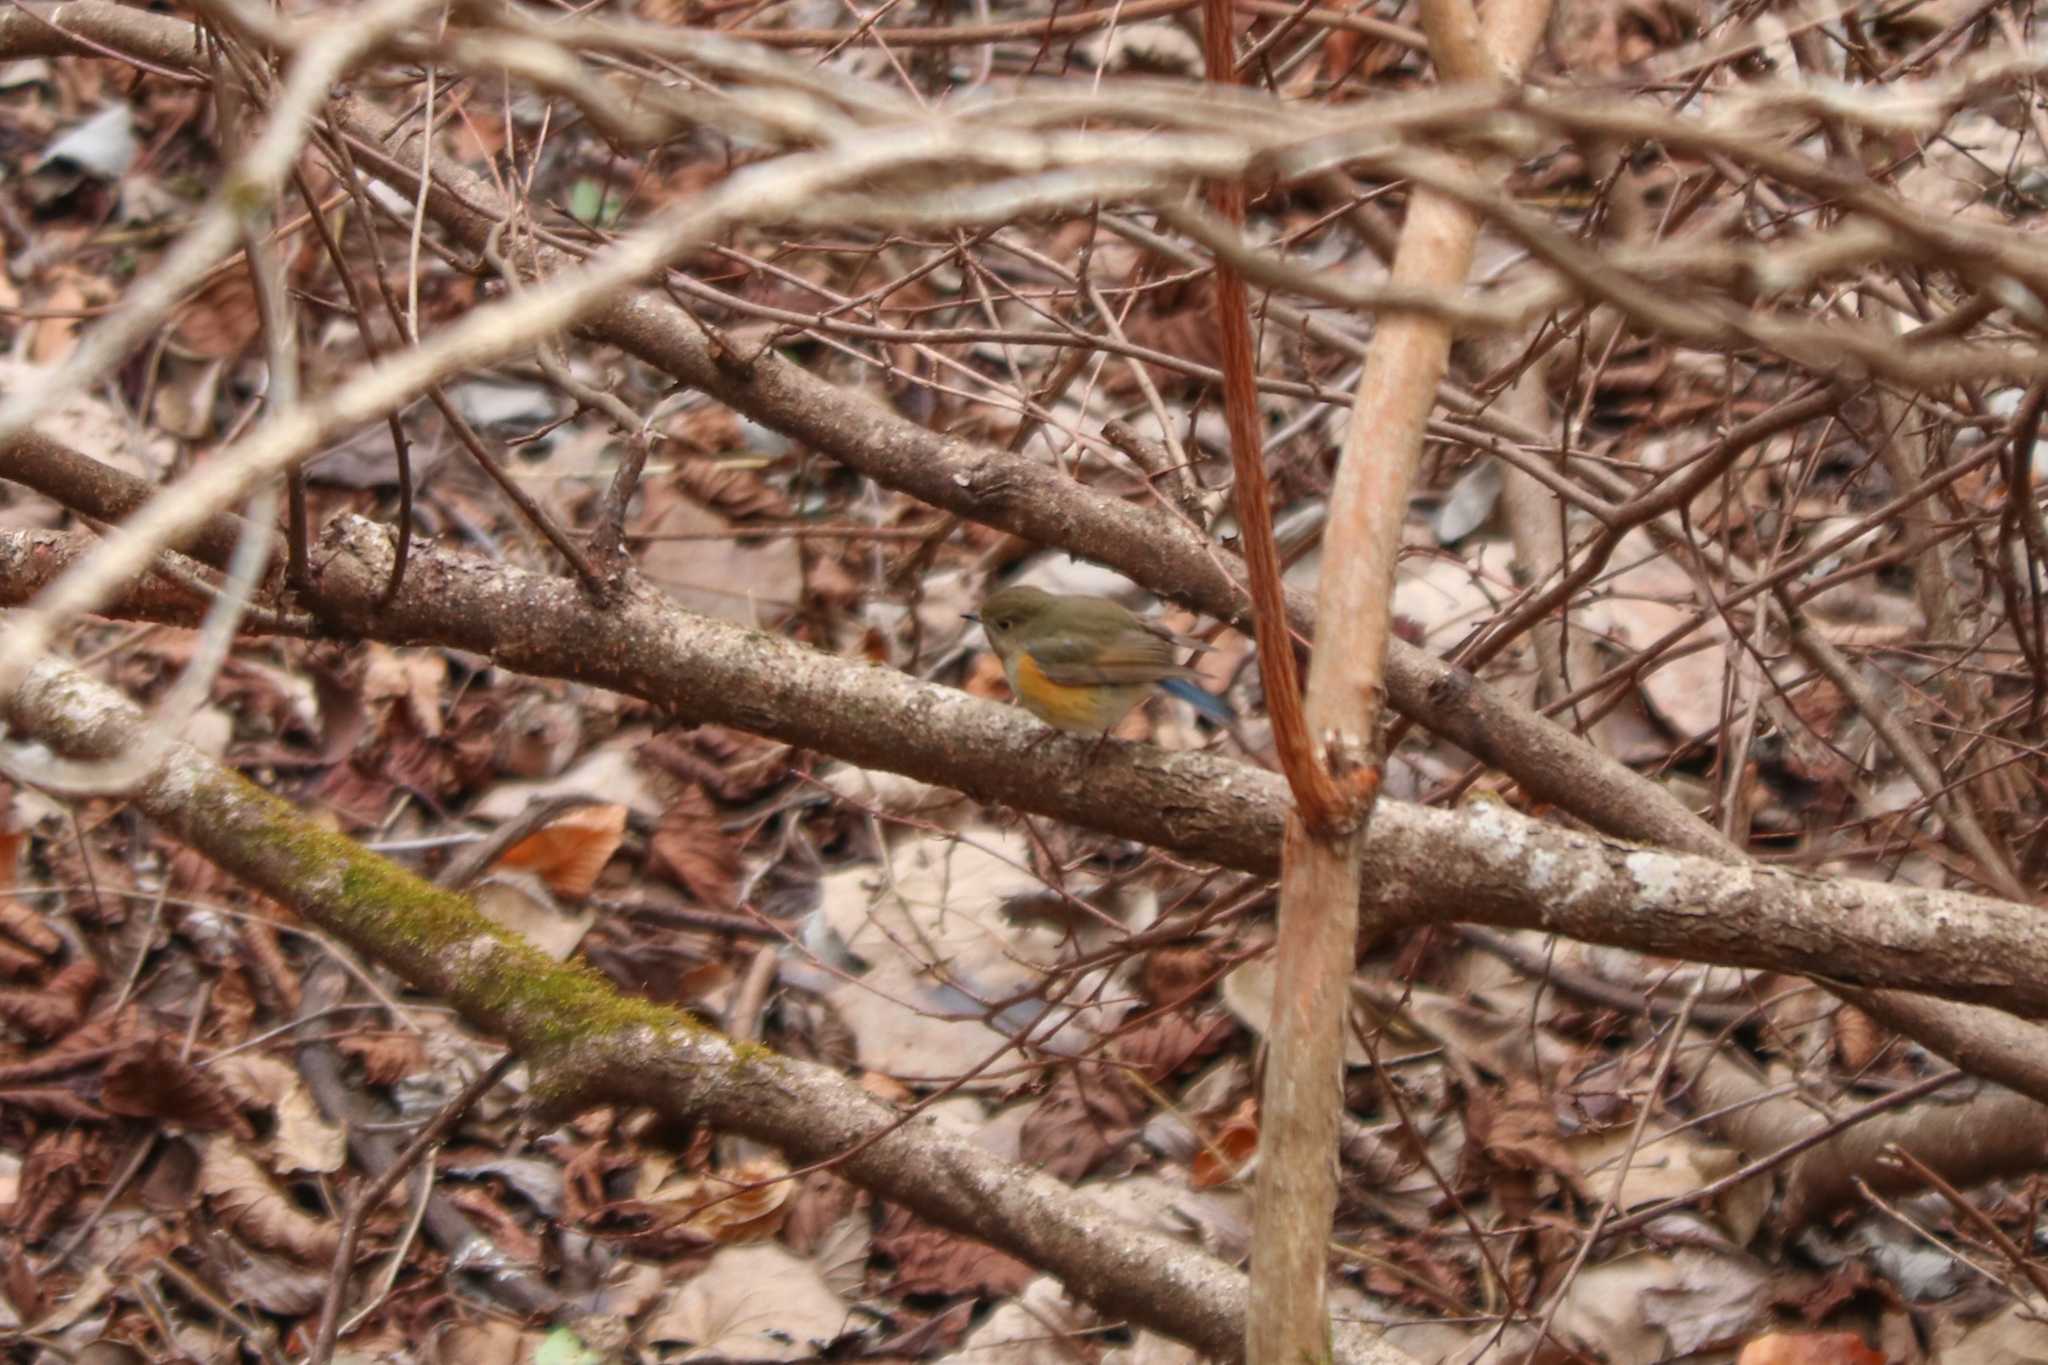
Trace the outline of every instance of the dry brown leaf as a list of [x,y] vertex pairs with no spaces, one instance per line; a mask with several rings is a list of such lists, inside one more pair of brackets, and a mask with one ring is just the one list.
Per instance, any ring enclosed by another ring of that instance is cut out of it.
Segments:
[[31,1085],[0,1089],[0,1102],[22,1111],[38,1114],[67,1123],[110,1121],[113,1116],[69,1090],[57,1085]]
[[273,1184],[267,1172],[231,1138],[217,1135],[205,1145],[199,1187],[223,1222],[251,1246],[281,1252],[305,1262],[330,1261],[338,1241],[339,1229],[333,1222],[307,1215],[291,1198]]
[[1191,1162],[1191,1181],[1196,1188],[1211,1188],[1234,1180],[1244,1173],[1258,1151],[1259,1135],[1256,1100],[1248,1097],[1208,1138],[1197,1151]]
[[111,1112],[130,1117],[164,1120],[194,1132],[232,1131],[245,1140],[254,1139],[254,1130],[218,1078],[181,1058],[176,1044],[158,1034],[129,1044],[106,1068],[102,1078],[101,1103]]
[[1114,1068],[1063,1068],[1049,1091],[1026,1117],[1019,1134],[1019,1158],[1069,1182],[1080,1180],[1126,1144],[1136,1132],[1143,1113],[1143,1093]]
[[888,1205],[875,1238],[875,1251],[895,1261],[894,1292],[905,1295],[934,1294],[949,1297],[968,1293],[1000,1298],[1016,1293],[1038,1275],[1032,1267],[984,1244],[938,1228],[897,1205]]
[[1159,948],[1147,954],[1142,963],[1139,988],[1142,998],[1154,1005],[1174,1006],[1187,1001],[1197,993],[1206,991],[1216,984],[1220,959],[1214,950],[1204,945],[1192,944]]
[[794,1180],[795,1189],[788,1203],[780,1240],[799,1255],[811,1255],[844,1218],[867,1207],[870,1195],[830,1170],[812,1170]]
[[1744,1346],[1738,1358],[1737,1365],[1885,1365],[1885,1357],[1872,1349],[1855,1333],[1772,1333],[1752,1340]]
[[848,1331],[855,1319],[846,1302],[828,1289],[816,1268],[771,1242],[719,1249],[700,1272],[675,1285],[668,1296],[637,1325],[635,1340],[652,1347],[659,1343],[689,1343],[690,1352],[649,1351],[663,1359],[703,1358],[731,1362],[769,1362],[818,1358],[826,1346]]
[[261,1008],[247,970],[238,962],[223,963],[208,1003],[215,1024],[214,1042],[226,1046],[235,1046],[247,1041]]
[[759,517],[788,518],[793,513],[784,496],[764,482],[756,472],[741,465],[719,461],[693,459],[678,462],[674,478],[676,488],[693,502],[736,519]]
[[1836,1015],[1834,1023],[1834,1040],[1839,1062],[1845,1071],[1852,1074],[1861,1074],[1889,1042],[1890,1035],[1868,1015],[1852,1006],[1844,1005]]
[[999,657],[992,653],[984,652],[974,655],[960,686],[970,694],[987,700],[1010,701],[1011,697],[1003,665]]
[[474,720],[486,720],[486,711],[495,713],[497,706],[465,698],[467,706],[458,708],[458,724],[466,739],[473,734],[478,741],[488,737],[490,754],[500,772],[528,780],[552,779],[566,770],[582,747],[584,736],[582,707],[570,700],[556,700],[539,693],[518,699],[502,716],[488,715],[489,725],[472,728]]
[[43,970],[47,965],[43,957],[34,952],[0,938],[0,976],[18,978],[30,976]]
[[[300,983],[296,969],[290,963],[278,938],[278,925],[271,920],[258,916],[239,920],[238,942],[245,960],[256,974],[270,1001],[289,1013],[297,1014],[301,999]],[[277,920],[292,919],[291,913],[266,898],[261,903],[262,908],[274,911]]]
[[688,1209],[685,1225],[715,1243],[728,1245],[771,1238],[779,1230],[794,1190],[787,1165],[775,1158],[765,1157],[737,1164],[730,1172],[698,1176],[691,1189],[673,1195],[674,1202]]
[[430,738],[440,736],[443,726],[442,699],[447,669],[446,661],[437,650],[396,650],[373,642],[367,647],[368,653],[359,695],[364,703],[395,701],[404,704],[419,734]]
[[720,827],[717,815],[702,787],[691,785],[669,806],[651,838],[649,848],[651,864],[685,889],[701,904],[720,910],[733,906],[742,867],[738,851]]
[[520,1365],[535,1358],[537,1343],[517,1323],[483,1318],[451,1323],[435,1342],[434,1358],[444,1365]]
[[26,1241],[41,1241],[58,1222],[70,1213],[81,1189],[104,1178],[95,1150],[96,1145],[83,1129],[73,1128],[64,1131],[48,1132],[36,1138],[21,1166],[17,1187],[20,1193],[8,1213],[9,1224]]
[[83,1018],[86,1006],[101,984],[101,972],[92,960],[80,960],[66,966],[41,985],[27,988],[0,990],[0,1018],[40,1040],[48,1040],[77,1027]]
[[267,1151],[271,1166],[277,1170],[328,1173],[341,1169],[347,1155],[345,1130],[327,1119],[297,1069],[274,1057],[246,1052],[223,1059],[214,1069],[222,1085],[244,1108],[270,1111],[273,1129]]
[[1466,1121],[1469,1140],[1493,1166],[1508,1172],[1549,1172],[1560,1177],[1575,1190],[1582,1186],[1576,1162],[1560,1134],[1552,1103],[1534,1079],[1515,1075],[1498,1092],[1474,1087],[1468,1103]]
[[494,872],[477,883],[469,893],[478,913],[525,938],[531,945],[558,961],[566,960],[584,938],[596,916],[594,908],[573,915],[557,903],[544,884],[530,873],[505,870]]
[[422,1072],[428,1065],[424,1047],[419,1035],[408,1031],[393,1030],[384,1032],[351,1034],[336,1041],[343,1054],[356,1058],[363,1068],[365,1079],[372,1085],[387,1086]]
[[499,860],[495,868],[527,871],[539,876],[556,895],[578,901],[590,893],[602,871],[623,840],[628,812],[623,804],[578,807],[509,848]]
[[238,355],[257,337],[261,326],[260,311],[248,272],[239,269],[214,279],[179,316],[175,325],[175,337],[187,352],[207,359],[221,359]]
[[30,1259],[12,1238],[0,1240],[0,1293],[4,1293],[18,1320],[33,1324],[42,1318],[48,1307],[48,1293],[58,1289],[53,1277],[31,1270]]
[[[0,896],[0,931],[18,943],[24,943],[47,958],[52,958],[63,945],[63,940],[36,909],[23,900],[17,900],[12,896]],[[4,857],[0,857],[0,866],[4,866]],[[19,835],[8,835],[12,840]]]
[[1237,1031],[1236,1023],[1226,1015],[1214,1011],[1197,1014],[1175,1011],[1153,1015],[1119,1032],[1113,1046],[1114,1054],[1155,1085],[1182,1071],[1192,1062],[1215,1054]]

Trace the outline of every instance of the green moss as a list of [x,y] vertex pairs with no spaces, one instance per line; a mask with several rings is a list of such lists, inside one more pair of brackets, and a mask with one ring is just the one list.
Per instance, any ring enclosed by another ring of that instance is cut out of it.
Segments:
[[780,1056],[772,1049],[758,1042],[737,1040],[732,1043],[733,1059],[731,1069],[742,1069],[747,1067],[770,1064],[780,1060]]
[[[546,1053],[587,1041],[645,1032],[656,1050],[675,1037],[713,1032],[685,1011],[621,993],[611,981],[586,965],[556,961],[478,911],[469,897],[437,887],[370,853],[349,838],[313,824],[290,805],[237,775],[199,785],[191,804],[193,826],[228,832],[243,854],[241,868],[262,885],[317,888],[328,925],[392,966],[411,965],[445,973],[451,960],[463,961],[445,987],[448,998],[475,1023],[503,1028],[511,1040],[540,1062]],[[778,1055],[757,1043],[734,1044],[734,1066],[762,1065]],[[447,949],[489,940],[492,949],[455,960]]]
[[650,1031],[658,1041],[694,1026],[679,1010],[623,994],[607,979],[586,965],[557,963],[523,942],[507,944],[507,950],[479,963],[468,996],[489,1013],[518,1021],[522,1040],[542,1049],[557,1049],[594,1038],[615,1037],[634,1031]]
[[345,853],[338,890],[344,909],[368,928],[380,929],[406,948],[429,954],[482,934],[495,937],[510,946],[519,940],[480,914],[467,897],[438,888],[343,840],[350,852]]

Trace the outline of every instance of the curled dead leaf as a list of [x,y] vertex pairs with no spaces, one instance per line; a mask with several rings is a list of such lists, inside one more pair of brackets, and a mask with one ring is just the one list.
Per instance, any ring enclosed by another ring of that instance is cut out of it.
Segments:
[[330,1261],[339,1239],[339,1229],[333,1222],[308,1215],[272,1182],[267,1172],[233,1139],[218,1135],[205,1146],[200,1176],[201,1191],[223,1223],[250,1245],[283,1253],[304,1261]]
[[12,896],[0,896],[0,930],[15,940],[45,957],[53,956],[62,948],[62,940],[38,911]]
[[0,1018],[40,1040],[50,1039],[77,1027],[84,1017],[85,1007],[97,991],[102,980],[99,968],[91,960],[80,960],[66,966],[40,986],[0,991]]
[[1259,1132],[1256,1101],[1248,1097],[1208,1138],[1191,1162],[1191,1180],[1196,1188],[1210,1188],[1227,1183],[1249,1173],[1258,1150]]

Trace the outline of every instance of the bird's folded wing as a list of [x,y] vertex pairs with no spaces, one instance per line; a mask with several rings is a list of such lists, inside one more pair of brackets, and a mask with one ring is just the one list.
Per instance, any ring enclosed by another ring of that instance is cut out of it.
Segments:
[[1156,620],[1141,617],[1139,623],[1149,632],[1175,649],[1203,653],[1208,652],[1214,647],[1203,640],[1172,630]]
[[1193,678],[1198,675],[1175,662],[1173,646],[1164,639],[1146,637],[1099,649],[1082,642],[1065,642],[1042,646],[1033,645],[1030,651],[1041,672],[1052,682],[1062,686],[1147,684],[1174,677]]

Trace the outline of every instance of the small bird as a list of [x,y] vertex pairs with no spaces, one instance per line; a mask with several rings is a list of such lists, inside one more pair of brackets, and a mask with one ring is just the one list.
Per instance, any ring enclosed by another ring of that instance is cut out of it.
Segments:
[[1029,586],[1012,586],[990,595],[968,619],[980,621],[1019,703],[1049,725],[1069,732],[1106,734],[1156,687],[1177,696],[1223,726],[1236,719],[1229,705],[1197,684],[1198,673],[1175,660],[1180,649],[1203,651],[1207,646],[1139,616],[1114,601],[1093,596],[1055,595]]

